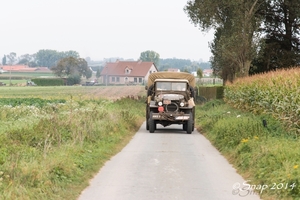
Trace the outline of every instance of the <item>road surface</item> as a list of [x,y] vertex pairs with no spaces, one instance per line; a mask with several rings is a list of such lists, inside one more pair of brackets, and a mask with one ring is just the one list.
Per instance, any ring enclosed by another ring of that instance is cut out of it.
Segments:
[[80,195],[79,200],[177,200],[200,200],[232,200],[237,199],[242,200],[259,199],[259,197],[249,190],[244,180],[219,152],[215,149],[205,137],[195,130],[192,134],[186,134],[186,132],[181,130],[181,126],[177,125],[173,125],[165,128],[159,125],[155,133],[149,133],[146,129],[144,123],[134,137],[122,151],[113,157],[105,165],[91,181],[89,186]]

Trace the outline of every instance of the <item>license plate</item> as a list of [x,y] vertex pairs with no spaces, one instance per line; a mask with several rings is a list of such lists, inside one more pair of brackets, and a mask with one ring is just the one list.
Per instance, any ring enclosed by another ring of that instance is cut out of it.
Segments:
[[165,105],[171,104],[171,100],[169,100],[165,99],[164,101],[163,99],[163,104],[167,104]]

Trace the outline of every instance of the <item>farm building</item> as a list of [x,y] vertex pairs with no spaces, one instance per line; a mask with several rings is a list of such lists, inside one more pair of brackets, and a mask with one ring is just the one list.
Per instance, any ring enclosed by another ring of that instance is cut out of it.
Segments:
[[101,73],[101,80],[102,84],[111,85],[130,85],[143,84],[148,81],[148,77],[151,73],[159,71],[157,69],[157,68],[153,62],[133,61],[118,61],[114,62],[110,62],[105,65]]
[[170,68],[166,70],[169,72],[180,72],[180,69],[174,68]]
[[26,65],[4,65],[0,67],[1,69],[2,70],[8,72],[37,72],[51,72],[51,70],[50,70],[46,67],[30,67]]

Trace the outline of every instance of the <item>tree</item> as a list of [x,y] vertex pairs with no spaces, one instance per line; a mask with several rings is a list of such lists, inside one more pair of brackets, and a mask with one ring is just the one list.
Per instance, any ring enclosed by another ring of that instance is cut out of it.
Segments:
[[203,76],[203,71],[200,69],[198,69],[197,72],[197,76],[200,80]]
[[51,68],[51,69],[53,72],[55,74],[60,77],[68,76],[72,75],[79,75],[81,78],[81,76],[88,77],[91,72],[91,70],[88,66],[86,61],[85,60],[81,58],[67,57],[68,58],[63,58],[60,60],[59,61],[56,66]]
[[49,50],[39,50],[36,54],[36,62],[38,66],[42,66],[50,68],[56,66],[59,60],[60,60],[63,58],[71,57],[75,58],[79,58],[80,57],[78,52],[70,50],[70,51],[63,52],[59,52],[55,50],[51,50],[47,49]]
[[16,58],[17,54],[15,52],[11,52],[11,53],[7,55],[7,56],[9,62],[7,63],[11,65],[15,64],[15,63],[17,59]]
[[237,69],[237,67],[229,56],[224,56],[228,50],[230,48],[223,44],[227,42],[222,39],[227,36],[228,34],[230,38],[231,33],[230,29],[222,28],[217,28],[215,34],[214,40],[210,47],[211,49],[212,54],[214,55],[211,59],[211,64],[215,75],[220,77],[223,79],[223,83],[226,83],[226,81],[230,81],[232,82],[234,80]]
[[6,55],[4,55],[4,57],[2,59],[2,65],[6,65]]
[[269,0],[265,10],[261,13],[265,20],[264,27],[261,29],[265,36],[261,42],[259,50],[256,58],[253,63],[252,73],[264,72],[281,68],[286,68],[296,66],[300,61],[300,41],[299,37],[300,15],[299,11],[300,7],[300,1],[288,0],[283,1],[281,0]]
[[98,79],[101,75],[100,68],[98,68],[96,74],[96,78]]
[[85,74],[86,79],[88,79],[92,77],[93,71],[91,70],[87,70]]
[[[17,54],[15,52],[11,52],[8,56],[7,54],[7,57],[9,61],[10,66],[14,64],[16,62],[16,58]],[[10,79],[10,87],[12,85],[11,80],[11,68],[10,70],[10,76],[9,81]]]
[[214,44],[211,45],[211,49],[215,58],[212,59],[213,67],[219,67],[217,68],[222,71],[227,69],[225,69],[229,62],[235,70],[229,72],[233,78],[248,76],[252,59],[253,60],[255,48],[254,43],[254,33],[258,30],[262,17],[258,14],[264,4],[265,0],[233,0],[229,1],[225,0],[189,0],[184,10],[190,18],[191,22],[200,27],[201,31],[206,31],[212,28],[216,29]]
[[160,71],[164,71],[169,69],[170,68],[180,69],[182,71],[187,67],[193,65],[191,61],[192,60],[186,59],[170,58],[166,58],[168,59],[160,59],[159,62],[159,66],[157,66]]
[[147,50],[149,51],[145,51],[140,54],[140,58],[139,59],[143,61],[152,62],[154,62],[155,66],[158,66],[159,65],[159,61],[160,55],[154,51]]
[[28,65],[32,62],[34,62],[35,56],[34,56],[35,54],[32,55],[28,54],[23,54],[25,55],[21,55],[18,59],[19,60],[18,64],[22,64],[30,66]]
[[78,52],[71,50],[67,51],[58,53],[61,55],[59,56],[63,58],[70,57],[79,58],[80,57]]
[[36,62],[38,65],[39,66],[47,67],[50,68],[56,66],[57,62],[62,58],[60,54],[55,50],[39,50],[36,54]]

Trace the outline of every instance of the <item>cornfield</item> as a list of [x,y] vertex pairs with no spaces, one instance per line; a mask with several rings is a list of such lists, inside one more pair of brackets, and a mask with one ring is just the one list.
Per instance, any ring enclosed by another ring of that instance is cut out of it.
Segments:
[[254,113],[263,113],[270,114],[277,119],[282,121],[291,131],[300,134],[300,67],[286,70],[279,70],[272,72],[257,75],[244,78],[238,79],[233,83],[228,83],[225,89],[224,96],[224,100],[229,104],[239,109],[250,111]]

